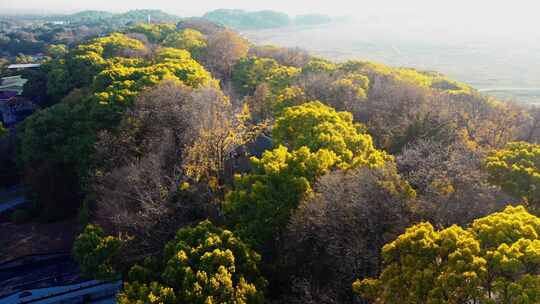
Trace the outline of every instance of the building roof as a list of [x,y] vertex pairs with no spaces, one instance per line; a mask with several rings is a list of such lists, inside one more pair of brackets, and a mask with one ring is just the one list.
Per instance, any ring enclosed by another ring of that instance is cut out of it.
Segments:
[[93,304],[102,303],[116,303],[116,294],[121,289],[122,281],[112,281],[112,282],[92,280],[68,285],[62,285],[43,288],[30,289],[17,292],[0,299],[0,303],[17,303],[21,304],[32,303],[95,303]]
[[0,92],[17,92],[17,95],[18,94],[22,93],[24,85],[28,82],[28,80],[23,78],[19,75],[17,76],[5,77],[0,79]]
[[76,301],[82,298],[86,299],[85,303],[95,303],[99,302],[114,303],[115,295],[122,285],[121,281],[106,282],[87,279],[81,276],[79,267],[69,253],[53,253],[51,254],[38,254],[21,257],[10,261],[0,263],[0,303],[78,303],[83,301]]
[[4,86],[9,85],[24,84],[27,80],[23,78],[22,77],[21,75],[18,75],[14,76],[4,77],[0,79],[0,84]]
[[23,85],[29,80],[22,78],[21,74],[16,76],[4,77],[0,79],[0,82],[1,86],[6,86]]
[[32,68],[39,67],[42,65],[40,64],[12,64],[8,66],[8,69],[19,69]]
[[0,264],[0,298],[19,291],[30,289],[51,287],[52,286],[74,284],[85,280],[81,278],[79,269],[77,263],[73,260],[69,254],[62,253],[56,254],[30,255]]

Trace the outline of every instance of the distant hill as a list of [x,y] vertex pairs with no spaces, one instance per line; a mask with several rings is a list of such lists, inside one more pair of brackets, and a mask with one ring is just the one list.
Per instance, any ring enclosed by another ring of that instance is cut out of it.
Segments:
[[[332,23],[343,19],[343,17],[336,18],[321,14],[305,14],[292,17],[282,12],[269,10],[253,11],[254,12],[237,9],[219,9],[208,12],[201,17],[190,17],[184,18],[160,10],[148,9],[139,9],[137,10],[131,10],[124,13],[113,13],[105,11],[95,10],[86,10],[71,14],[61,15],[62,14],[46,15],[15,15],[15,19],[36,21],[80,23],[96,25],[120,26],[133,23],[147,22],[149,15],[152,22],[157,23],[177,23],[182,21],[187,24],[194,23],[197,27],[201,27],[208,32],[216,31],[215,25],[227,27],[237,30],[254,30],[280,28],[290,26],[309,26]],[[6,19],[13,19],[12,15]]]
[[133,23],[146,22],[149,15],[153,22],[166,22],[175,23],[182,19],[178,16],[167,13],[160,10],[150,10],[142,9],[140,10],[131,10],[125,13],[121,13],[117,14],[105,11],[87,10],[68,15],[58,15],[45,17],[47,20],[64,21],[74,23],[102,22],[112,24],[120,24]]
[[316,14],[308,14],[304,15],[298,15],[294,20],[295,25],[303,26],[310,25],[316,25],[330,23],[335,20],[331,17],[326,15]]
[[211,35],[224,29],[224,27],[215,23],[209,20],[199,17],[192,17],[183,19],[177,23],[177,29],[180,30],[186,29],[188,28],[197,30],[206,35]]
[[282,27],[290,25],[291,21],[290,17],[286,14],[274,11],[266,10],[263,11],[249,12],[243,10],[219,9],[207,13],[202,17],[213,22],[235,29],[260,29]]
[[334,21],[333,17],[319,14],[314,14],[300,15],[295,17],[291,17],[284,13],[275,11],[267,10],[251,12],[234,9],[218,9],[207,13],[201,17],[221,25],[240,30],[267,29],[284,27],[293,25],[303,26],[325,24]]
[[149,15],[152,21],[159,22],[178,22],[181,18],[181,17],[158,10],[153,10],[143,9],[141,10],[131,10],[125,13],[121,14],[117,14],[113,16],[113,18],[123,20],[134,22],[142,22],[147,21]]
[[109,12],[104,11],[90,10],[85,10],[87,11],[83,11],[75,13],[70,15],[64,16],[64,18],[72,22],[91,21],[95,21],[102,20],[110,18],[114,16],[114,14]]

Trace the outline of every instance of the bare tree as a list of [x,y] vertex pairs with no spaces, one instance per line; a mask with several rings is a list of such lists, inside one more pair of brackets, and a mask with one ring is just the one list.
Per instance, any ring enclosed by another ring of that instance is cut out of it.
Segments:
[[363,87],[355,85],[354,83],[345,81],[349,75],[341,73],[330,74],[321,72],[322,73],[309,73],[300,75],[297,80],[296,85],[303,89],[308,100],[319,100],[331,106],[339,111],[346,111],[350,112],[356,117],[365,106],[365,102],[367,98],[366,92]]
[[128,236],[132,240],[126,248],[125,258],[136,260],[162,249],[163,244],[172,237],[178,228],[191,222],[216,213],[212,211],[211,200],[203,189],[198,189],[198,197],[190,196],[188,191],[179,192],[179,185],[187,179],[183,171],[182,162],[182,151],[192,140],[186,141],[186,129],[190,128],[190,122],[186,120],[185,108],[193,101],[192,89],[176,82],[165,82],[157,87],[140,95],[135,102],[134,107],[126,113],[118,131],[114,133],[102,133],[96,147],[96,165],[95,176],[91,182],[97,205],[95,220],[110,233]]
[[473,91],[468,93],[457,93],[442,91],[447,87],[433,88],[423,87],[416,84],[367,71],[371,81],[367,101],[361,104],[358,111],[354,111],[356,119],[366,124],[378,145],[385,148],[394,153],[399,153],[407,143],[420,139],[433,139],[438,141],[449,142],[453,141],[459,133],[466,132],[470,138],[482,146],[495,148],[503,146],[508,142],[520,139],[523,135],[523,126],[527,125],[528,119],[523,107],[511,102],[501,102]]
[[299,48],[285,48],[273,46],[256,46],[249,49],[249,55],[264,58],[271,58],[277,61],[280,65],[291,66],[301,68],[305,66],[309,61],[311,57],[308,52]]
[[133,244],[128,251],[135,259],[146,254],[150,254],[159,249],[164,242],[171,237],[178,225],[179,216],[172,207],[173,201],[181,176],[178,164],[169,156],[176,155],[173,136],[170,131],[162,133],[161,143],[142,158],[127,165],[114,169],[99,179],[94,186],[98,197],[97,219],[101,225],[111,231],[135,238]]
[[449,101],[448,97],[431,90],[405,82],[378,77],[374,77],[370,87],[369,98],[357,116],[359,120],[365,123],[369,128],[370,133],[379,145],[386,148],[392,152],[398,152],[409,140],[423,138],[436,137],[440,140],[449,140],[443,137],[452,137],[454,132],[449,107]]
[[476,92],[476,94],[451,96],[450,102],[452,117],[458,127],[466,130],[471,138],[484,147],[500,148],[510,141],[514,141],[519,138],[522,127],[525,123],[526,117],[522,107],[515,103],[498,101],[490,97],[482,96]]
[[161,133],[166,129],[170,130],[176,144],[180,147],[184,138],[184,131],[188,125],[184,118],[184,107],[191,102],[192,89],[178,82],[166,81],[151,90],[142,93],[137,99],[132,109],[128,109],[117,133],[104,132],[100,134],[100,140],[96,147],[97,153],[95,158],[101,168],[107,169],[127,165],[131,163],[156,147],[161,141]]
[[487,181],[487,176],[482,170],[483,153],[474,147],[473,143],[465,140],[457,141],[451,144],[444,143],[428,140],[420,140],[407,146],[401,154],[397,156],[398,168],[404,179],[408,181],[417,191],[419,202],[417,208],[417,213],[422,220],[428,220],[434,224],[446,227],[453,224],[465,225],[478,218],[499,210],[508,202],[506,197],[501,194],[496,187],[491,186]]
[[252,96],[247,96],[243,102],[248,105],[251,115],[251,119],[256,122],[264,121],[272,117],[272,101],[271,88],[265,81],[257,86]]
[[393,164],[389,163],[386,167],[379,169],[370,169],[362,168],[349,171],[336,171],[322,177],[316,185],[316,194],[301,204],[293,215],[289,226],[285,254],[287,260],[284,264],[297,272],[292,274],[295,287],[302,301],[310,299],[314,303],[352,303],[353,298],[350,286],[355,278],[369,276],[377,273],[381,262],[380,251],[383,245],[398,235],[408,223],[409,207],[414,196],[407,184],[400,179]]
[[127,256],[136,259],[160,250],[165,242],[172,237],[177,229],[193,221],[209,217],[219,221],[219,205],[215,201],[222,196],[222,188],[225,172],[225,163],[232,150],[251,138],[251,128],[244,123],[243,116],[234,113],[228,98],[216,87],[203,87],[195,90],[177,82],[168,81],[140,95],[136,100],[133,108],[126,112],[118,130],[114,133],[102,132],[96,146],[95,173],[92,184],[97,203],[96,221],[110,232],[132,237]]
[[529,116],[528,123],[524,127],[523,136],[522,140],[533,143],[540,143],[540,106],[535,106],[530,108],[529,112]]
[[268,121],[264,120],[254,121],[248,107],[244,107],[239,111],[235,111],[228,98],[218,89],[210,87],[200,89],[194,92],[191,104],[186,107],[184,113],[189,126],[185,133],[185,143],[189,142],[183,152],[183,166],[185,174],[197,181],[207,183],[215,190],[217,194],[222,194],[223,186],[230,177],[230,173],[236,169],[229,166],[233,163],[228,162],[236,149],[254,140],[267,129]]
[[184,109],[184,117],[190,127],[184,135],[187,140],[191,139],[190,143],[183,153],[183,166],[187,174],[196,180],[205,180],[210,182],[215,186],[222,184],[224,175],[225,166],[225,162],[232,149],[244,142],[244,126],[241,121],[237,120],[229,100],[219,89],[213,88],[204,88],[194,92],[192,102]]
[[248,54],[249,46],[248,42],[236,33],[230,30],[223,30],[208,37],[208,51],[204,60],[205,65],[212,73],[216,77],[225,81],[230,80],[233,66],[242,58]]

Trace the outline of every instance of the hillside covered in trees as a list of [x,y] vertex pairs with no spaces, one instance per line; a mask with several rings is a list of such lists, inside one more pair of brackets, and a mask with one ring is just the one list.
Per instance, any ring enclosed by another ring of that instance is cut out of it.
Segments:
[[292,17],[284,13],[269,10],[250,12],[242,10],[220,9],[208,12],[202,16],[202,18],[237,30],[244,30],[263,29],[280,28],[290,26],[306,26],[326,24],[340,19],[324,15],[318,14],[309,14]]
[[[364,61],[333,62],[298,49],[254,45],[234,31],[196,18],[176,23],[129,24],[62,44],[56,40],[43,46],[48,54],[39,70],[31,71],[23,95],[41,100],[40,109],[11,129],[0,128],[0,135],[13,158],[4,160],[20,177],[32,199],[32,206],[24,210],[26,221],[52,222],[76,217],[81,225],[71,251],[86,276],[102,280],[122,278],[125,284],[117,299],[121,303],[540,303],[540,109],[497,100],[440,74]],[[112,17],[97,12],[80,17],[99,20]]]

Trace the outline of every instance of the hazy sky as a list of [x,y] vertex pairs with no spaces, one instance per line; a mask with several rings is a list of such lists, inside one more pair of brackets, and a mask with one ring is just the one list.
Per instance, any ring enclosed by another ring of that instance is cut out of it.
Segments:
[[292,15],[311,13],[319,13],[337,16],[342,15],[352,16],[358,19],[363,18],[365,24],[371,21],[365,18],[379,17],[390,26],[391,31],[399,31],[404,34],[421,34],[425,31],[435,32],[437,38],[450,38],[452,33],[460,37],[484,37],[509,42],[513,37],[528,43],[540,40],[540,19],[537,15],[540,10],[540,0],[412,0],[251,0],[57,0],[0,0],[0,13],[30,12],[35,13],[69,13],[87,9],[123,12],[133,9],[149,8],[162,10],[182,16],[197,16],[218,8],[238,8],[252,11],[268,9],[282,11]]
[[451,14],[468,15],[477,15],[480,19],[488,17],[508,17],[508,21],[520,21],[524,18],[534,17],[540,8],[537,0],[452,0],[448,1],[426,0],[369,0],[231,0],[95,0],[0,0],[0,11],[29,10],[36,12],[69,12],[86,9],[93,9],[113,11],[124,11],[139,8],[158,8],[185,16],[202,14],[207,11],[218,8],[240,8],[249,10],[273,9],[287,12],[291,14],[314,13],[323,13],[333,15],[357,15],[374,14],[403,13],[419,15],[443,15],[447,16]]

